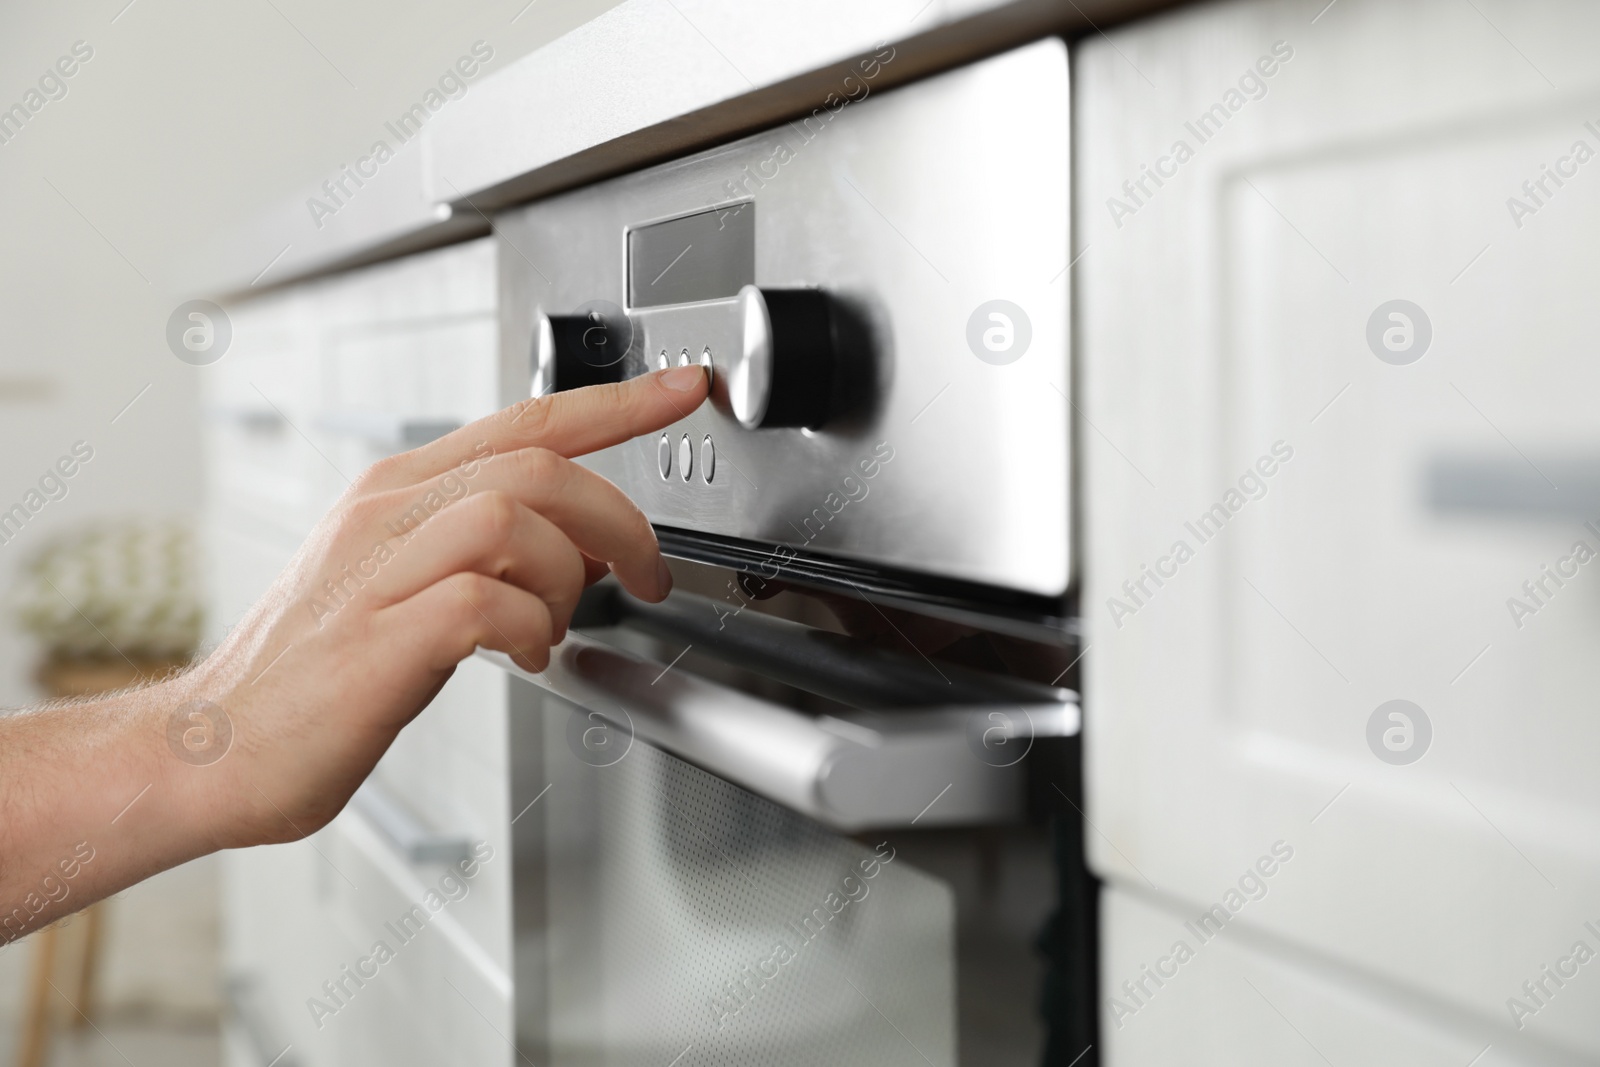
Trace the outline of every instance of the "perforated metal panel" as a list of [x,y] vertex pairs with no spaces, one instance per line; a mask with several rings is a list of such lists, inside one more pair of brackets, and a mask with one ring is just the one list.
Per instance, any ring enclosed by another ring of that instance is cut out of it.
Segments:
[[519,860],[518,878],[543,877],[544,920],[519,948],[543,958],[543,1007],[519,1008],[519,1043],[557,1067],[738,1067],[860,1063],[943,1067],[955,1064],[955,901],[948,885],[913,868],[889,846],[846,839],[637,740],[609,767],[586,764],[566,741],[575,709],[546,697],[542,740],[550,790],[524,818],[538,820],[539,832],[519,834],[519,844],[543,839],[541,871]]

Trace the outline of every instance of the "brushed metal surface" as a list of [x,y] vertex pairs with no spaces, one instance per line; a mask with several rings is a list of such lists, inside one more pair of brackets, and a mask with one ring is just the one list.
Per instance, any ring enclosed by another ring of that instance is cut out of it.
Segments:
[[630,745],[636,737],[815,821],[847,833],[872,828],[993,825],[1020,821],[1024,813],[1024,767],[1017,761],[1001,767],[977,758],[970,737],[998,728],[1031,744],[1034,738],[1076,736],[1082,724],[1076,702],[1005,705],[997,718],[992,705],[965,705],[879,711],[841,711],[837,716],[808,714],[681,672],[666,674],[659,665],[574,632],[555,650],[548,669],[537,674],[522,670],[505,654],[480,651],[478,656],[602,718]]
[[[711,404],[667,430],[672,439],[714,437],[719,469],[713,483],[661,478],[654,435],[596,455],[584,461],[627,490],[657,525],[771,543],[1048,596],[1063,595],[1071,581],[1069,411],[1069,117],[1067,49],[1052,39],[943,75],[678,161],[551,199],[496,220],[502,248],[502,352],[510,401],[528,392],[536,314],[561,314],[597,298],[627,305],[625,242],[628,228],[755,199],[757,286],[820,286],[835,297],[858,338],[843,357],[841,400],[854,409],[818,430],[749,430]],[[719,381],[739,340],[734,300],[656,308],[636,316],[634,372],[660,357],[710,348]],[[1016,304],[1027,318],[1029,347],[1010,363],[980,359],[969,342],[969,321],[995,299]]]

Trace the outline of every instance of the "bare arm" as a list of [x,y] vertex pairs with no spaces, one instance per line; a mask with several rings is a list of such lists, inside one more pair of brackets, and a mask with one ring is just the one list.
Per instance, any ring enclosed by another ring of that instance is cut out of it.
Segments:
[[439,691],[459,661],[480,647],[506,652],[529,669],[542,669],[565,630],[582,588],[610,571],[636,596],[659,601],[671,581],[646,518],[615,486],[569,459],[667,425],[694,410],[708,392],[704,371],[692,366],[516,405],[415,451],[383,461],[366,471],[320,523],[273,586],[210,657],[184,675],[127,694],[0,717],[0,942],[8,941],[162,870],[218,849],[298,839],[335,817],[399,732]]

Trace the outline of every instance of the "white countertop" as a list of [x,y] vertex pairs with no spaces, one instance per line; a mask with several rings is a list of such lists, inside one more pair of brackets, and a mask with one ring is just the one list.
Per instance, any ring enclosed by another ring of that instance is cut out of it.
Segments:
[[1169,0],[810,0],[627,0],[594,20],[498,70],[443,107],[385,163],[332,213],[314,217],[309,200],[332,201],[319,187],[303,188],[229,232],[195,265],[196,288],[237,294],[486,232],[491,214],[504,206],[680,155],[808,112],[838,90],[855,63],[886,41],[894,53],[873,83],[876,90],[1052,33],[1080,34],[1167,4]]

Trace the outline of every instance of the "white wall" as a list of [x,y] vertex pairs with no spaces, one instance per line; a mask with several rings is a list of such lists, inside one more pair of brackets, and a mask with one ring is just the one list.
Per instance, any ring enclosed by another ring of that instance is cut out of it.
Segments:
[[[184,262],[242,219],[307,181],[329,176],[382,135],[383,123],[410,105],[479,39],[495,49],[489,73],[612,6],[615,0],[513,0],[470,7],[438,0],[354,0],[333,7],[310,0],[233,4],[178,0],[95,0],[84,4],[9,3],[0,8],[0,110],[20,101],[57,59],[82,40],[94,53],[66,83],[66,96],[46,103],[0,150],[0,512],[19,501],[49,465],[80,439],[92,443],[96,456],[0,553],[0,592],[9,588],[19,563],[61,531],[98,515],[195,515],[201,483],[197,399],[203,369],[180,362],[165,345],[165,323],[176,304],[197,294],[175,290]],[[113,903],[104,986],[106,1009],[191,1012],[215,1002],[215,866],[202,862],[131,890]],[[5,621],[0,623],[0,708],[38,699],[29,679],[34,654]],[[16,1010],[20,974],[32,951],[18,945],[0,954],[0,1016]]]
[[[192,513],[200,486],[196,398],[202,369],[178,361],[165,346],[165,324],[177,302],[197,294],[174,291],[181,264],[231,226],[305,181],[331,175],[382,135],[383,123],[413,103],[478,39],[495,50],[488,73],[612,6],[614,0],[511,0],[471,7],[434,0],[387,3],[365,0],[332,6],[305,0],[236,5],[170,0],[97,0],[91,4],[7,4],[0,12],[0,109],[16,103],[79,40],[94,52],[66,82],[66,96],[46,103],[0,152],[0,511],[15,503],[55,459],[81,438],[96,447],[95,459],[72,481],[69,496],[46,507],[17,539],[0,546],[0,589],[8,587],[18,562],[64,527],[98,515]],[[0,707],[35,699],[27,678],[31,655],[7,625],[0,627]],[[111,419],[148,384],[148,391],[113,424]]]

